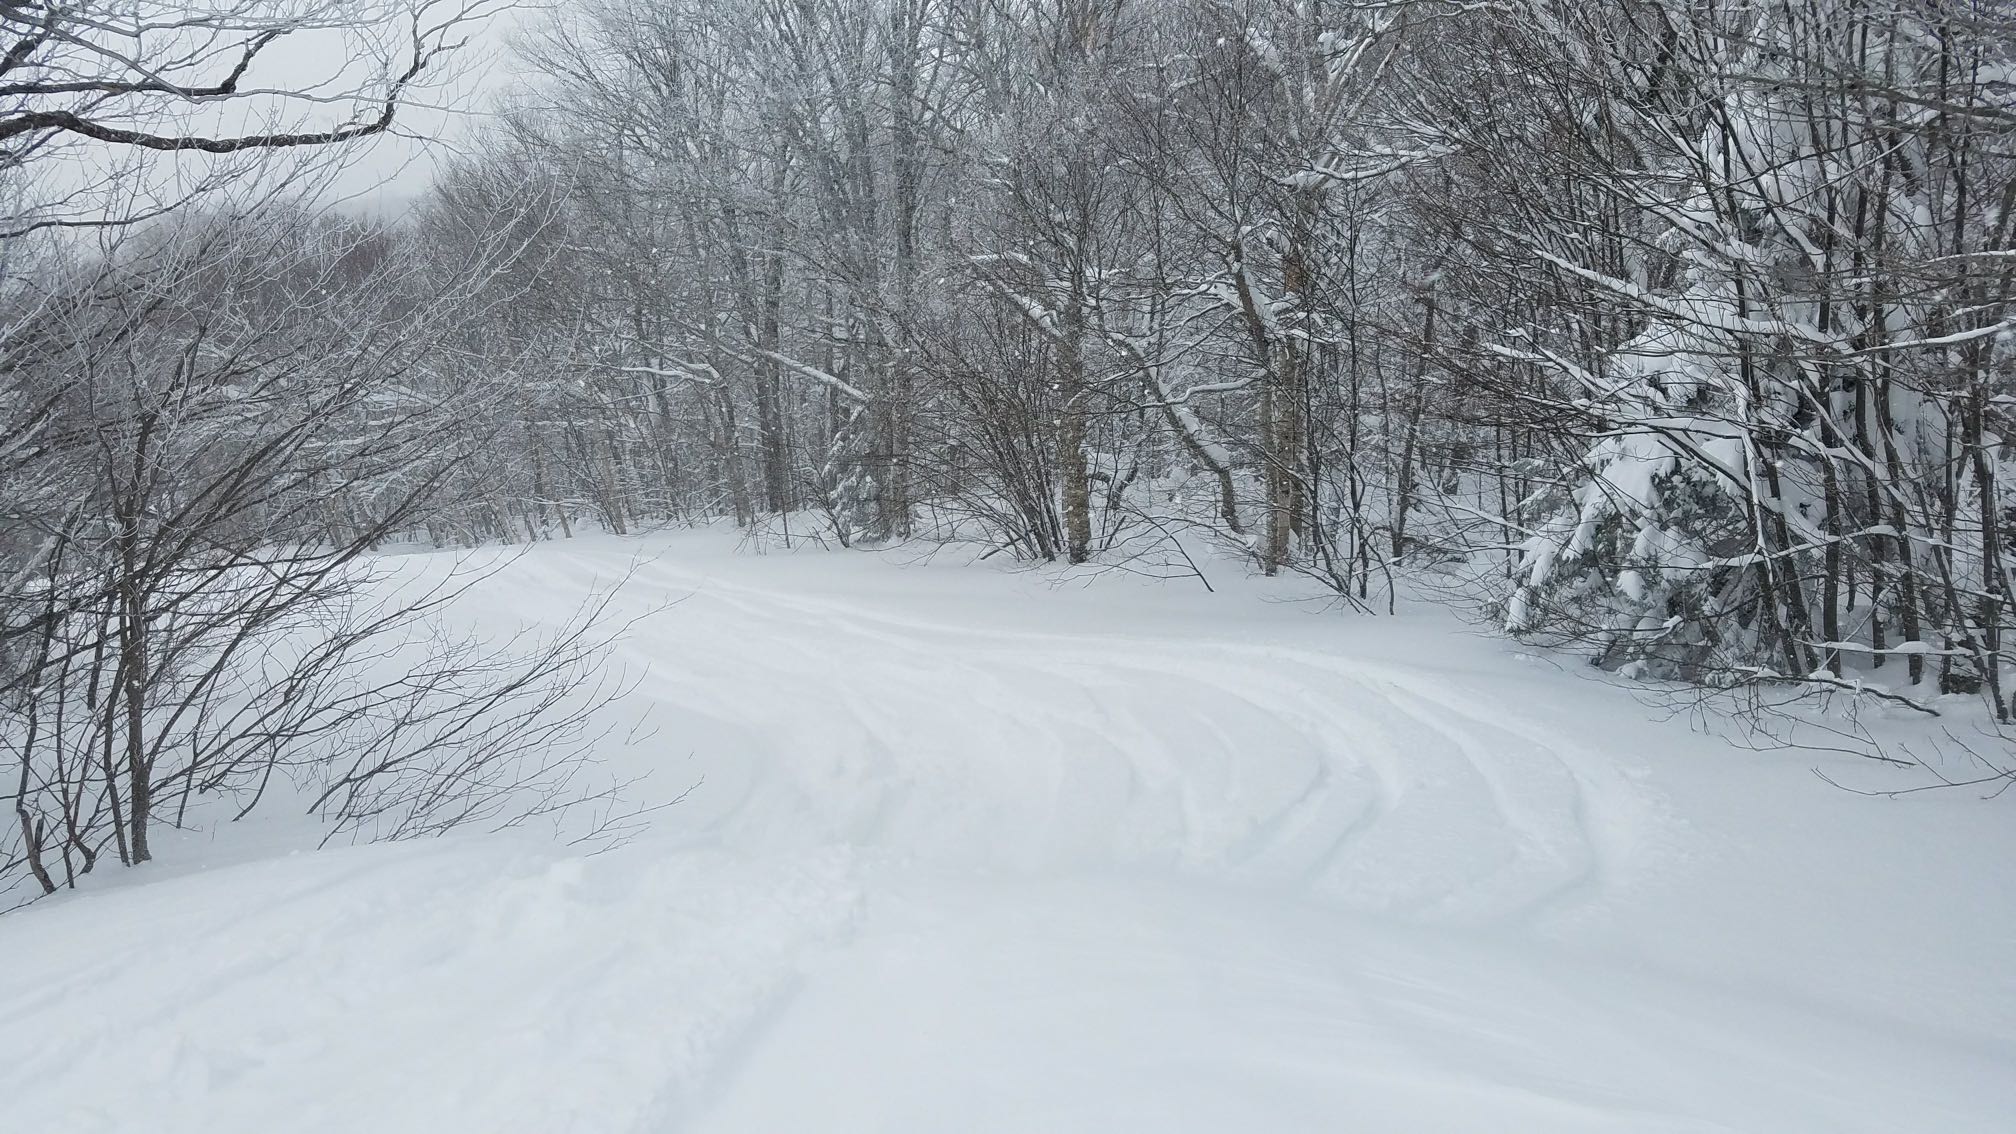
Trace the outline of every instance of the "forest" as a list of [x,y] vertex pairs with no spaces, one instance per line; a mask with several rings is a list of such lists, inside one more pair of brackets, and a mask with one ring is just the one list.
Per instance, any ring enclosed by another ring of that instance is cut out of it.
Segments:
[[[591,0],[538,14],[440,3],[112,7],[52,0],[5,7],[0,405],[0,692],[17,822],[5,862],[51,889],[104,855],[146,861],[149,823],[208,791],[256,799],[276,767],[310,771],[318,811],[342,825],[413,833],[496,812],[528,782],[569,782],[580,722],[555,711],[554,680],[589,678],[585,623],[525,650],[429,636],[430,596],[366,600],[353,568],[386,546],[480,547],[726,521],[760,538],[864,548],[945,542],[1013,560],[1180,572],[1194,545],[1232,553],[1261,576],[1300,575],[1373,617],[1410,588],[1625,678],[1700,686],[1864,691],[1912,707],[1964,694],[2007,721],[2012,552],[2009,430],[2016,393],[2016,11],[1985,0],[1518,0]],[[511,62],[403,208],[372,211],[329,204],[330,163],[430,99],[472,30],[494,24]],[[271,54],[301,40],[349,53],[336,78],[291,89]],[[359,685],[359,665],[392,649],[422,659],[391,685]]]
[[1237,544],[1261,573],[1303,572],[1369,609],[1403,571],[1448,573],[1509,632],[1576,644],[1604,667],[1696,682],[1840,680],[1878,668],[1889,685],[1982,693],[2003,717],[2008,553],[2005,444],[2015,368],[2016,14],[1995,4],[1866,2],[1420,3],[940,0],[595,3],[522,37],[526,85],[405,226],[369,235],[387,260],[430,259],[427,248],[504,243],[464,367],[518,376],[487,421],[486,459],[461,465],[431,538],[519,540],[719,517],[762,527],[808,511],[840,543],[964,539],[1027,560],[1124,561],[1190,531]]
[[[1827,681],[1886,665],[1896,685],[1983,692],[2004,716],[2002,627],[2009,598],[2003,442],[2011,403],[2016,16],[1992,4],[1774,3],[893,2],[597,3],[523,36],[527,85],[404,223],[351,236],[353,259],[439,262],[431,248],[495,247],[453,374],[514,375],[483,421],[485,458],[461,463],[427,522],[433,540],[520,540],[727,516],[753,527],[806,511],[836,541],[973,540],[1025,560],[1123,560],[1192,530],[1239,544],[1258,571],[1310,573],[1354,603],[1373,606],[1400,570],[1453,569],[1508,631],[1578,643],[1604,666],[1693,681]],[[337,492],[345,526],[381,523],[365,492]]]

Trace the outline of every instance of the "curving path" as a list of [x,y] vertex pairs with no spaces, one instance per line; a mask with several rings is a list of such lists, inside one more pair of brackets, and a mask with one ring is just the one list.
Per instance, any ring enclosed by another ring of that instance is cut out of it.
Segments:
[[2016,1113],[2011,983],[1975,951],[2011,923],[1967,924],[2002,875],[1987,867],[1934,894],[1911,880],[2002,829],[1948,803],[1909,813],[1815,788],[1805,765],[1776,767],[1648,714],[1638,702],[1430,618],[1328,619],[1235,579],[1216,596],[1113,579],[1058,588],[1053,578],[815,554],[738,556],[704,536],[650,545],[603,541],[538,547],[468,596],[460,615],[486,627],[558,620],[589,591],[623,581],[615,605],[640,621],[617,651],[651,731],[617,759],[664,797],[698,786],[635,844],[588,859],[524,840],[472,840],[246,860],[52,904],[0,923],[0,1010],[19,1023],[0,1047],[0,1108],[29,1130],[814,1132],[1767,1131],[2008,1130]]

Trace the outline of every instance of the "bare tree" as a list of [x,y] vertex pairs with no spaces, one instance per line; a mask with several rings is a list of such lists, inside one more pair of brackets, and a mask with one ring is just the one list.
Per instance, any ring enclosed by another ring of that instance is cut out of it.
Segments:
[[[190,208],[231,174],[276,172],[263,165],[202,166],[180,194],[162,194],[146,168],[119,159],[93,168],[90,148],[233,158],[324,148],[382,132],[475,9],[441,6],[243,4],[199,12],[38,4],[7,7],[5,174],[18,185],[0,349],[0,748],[7,754],[15,831],[0,843],[0,883],[29,878],[43,892],[74,882],[103,860],[148,862],[159,825],[180,823],[194,800],[223,797],[249,809],[278,773],[298,782],[335,831],[402,837],[475,821],[511,822],[607,795],[582,779],[599,693],[588,621],[547,640],[488,645],[443,638],[433,617],[457,591],[452,583],[419,595],[388,592],[364,566],[369,551],[469,502],[453,497],[463,468],[484,446],[500,379],[459,363],[455,348],[488,300],[510,229],[420,256],[417,234],[298,210],[260,189]],[[346,94],[296,93],[259,84],[262,64],[293,37],[372,37],[397,48],[388,56],[352,44]],[[272,128],[220,133],[242,103]],[[333,105],[339,120],[302,126],[294,104]],[[62,238],[78,228],[97,232],[95,244]]]

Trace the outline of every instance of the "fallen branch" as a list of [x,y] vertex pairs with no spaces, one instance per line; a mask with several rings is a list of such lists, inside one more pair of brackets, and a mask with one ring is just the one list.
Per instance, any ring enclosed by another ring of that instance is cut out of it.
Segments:
[[1748,674],[1753,684],[1790,685],[1808,685],[1839,689],[1860,695],[1864,694],[1903,705],[1918,712],[1935,717],[1942,715],[1939,711],[1909,697],[1882,688],[1821,673],[1799,676],[1790,676],[1756,668],[1745,668],[1737,671]]

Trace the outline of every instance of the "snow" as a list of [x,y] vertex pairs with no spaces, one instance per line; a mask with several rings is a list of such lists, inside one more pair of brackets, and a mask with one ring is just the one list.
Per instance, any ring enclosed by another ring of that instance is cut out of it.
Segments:
[[2005,805],[1955,791],[1876,799],[1828,787],[1812,771],[1868,789],[1907,786],[1912,774],[1826,753],[1754,753],[1424,608],[1381,619],[1330,614],[1279,584],[1213,571],[1213,585],[918,562],[913,553],[740,552],[720,533],[543,544],[501,569],[457,608],[478,627],[564,619],[578,598],[635,568],[618,601],[641,620],[619,648],[652,731],[612,756],[662,799],[695,789],[632,844],[591,856],[522,832],[300,853],[317,835],[276,820],[181,837],[158,864],[0,918],[0,1116],[18,1131],[984,1132],[989,1131],[2001,1131],[2016,1127],[2016,904],[2008,901],[2016,841]]

